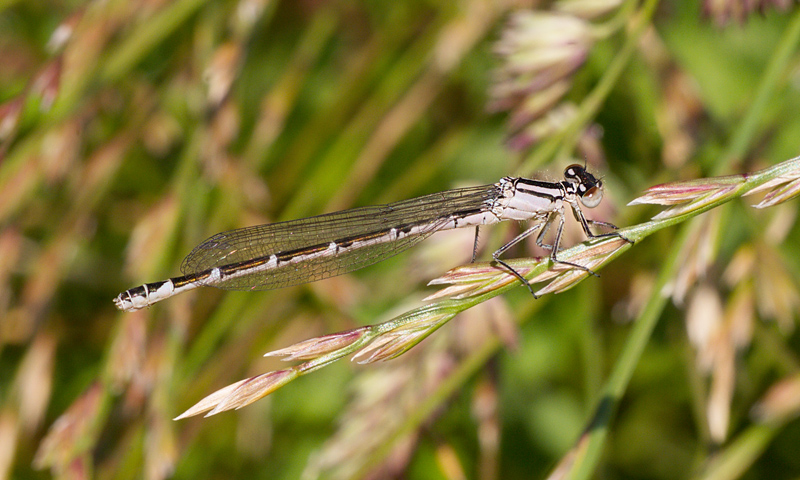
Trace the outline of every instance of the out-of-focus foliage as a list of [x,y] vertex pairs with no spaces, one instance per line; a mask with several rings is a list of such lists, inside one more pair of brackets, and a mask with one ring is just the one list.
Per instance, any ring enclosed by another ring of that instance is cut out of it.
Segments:
[[[314,337],[376,324],[424,304],[426,282],[471,259],[473,231],[441,233],[414,250],[351,275],[271,292],[225,292],[205,287],[135,313],[116,312],[111,298],[128,287],[177,275],[182,256],[217,231],[405,198],[542,170],[552,179],[577,157],[603,176],[607,198],[587,216],[624,226],[644,223],[658,210],[625,204],[656,183],[757,170],[799,155],[800,95],[798,84],[800,12],[789,3],[563,1],[538,6],[512,1],[310,2],[158,0],[149,2],[7,2],[0,4],[0,478],[539,478],[575,469],[584,478],[794,478],[800,475],[797,322],[800,303],[800,234],[797,199],[759,211],[738,200],[639,242],[593,277],[566,292],[534,300],[523,287],[464,311],[396,360],[362,366],[347,361],[331,364],[240,410],[174,421],[175,417],[218,388],[288,366],[264,355]],[[481,232],[482,259],[519,232],[518,225],[501,225]],[[564,234],[568,245],[584,241],[579,229]],[[508,256],[544,255],[530,245]]]

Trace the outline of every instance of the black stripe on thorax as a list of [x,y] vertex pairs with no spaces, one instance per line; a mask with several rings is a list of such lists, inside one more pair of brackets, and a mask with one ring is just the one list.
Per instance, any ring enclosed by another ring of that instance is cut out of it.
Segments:
[[519,178],[515,184],[515,188],[521,192],[546,198],[551,201],[564,198],[566,194],[565,188],[561,182],[552,182],[542,181],[524,178]]

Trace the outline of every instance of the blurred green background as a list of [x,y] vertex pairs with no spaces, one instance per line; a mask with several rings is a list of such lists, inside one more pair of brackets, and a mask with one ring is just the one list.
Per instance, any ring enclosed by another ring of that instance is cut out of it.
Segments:
[[[418,248],[351,275],[272,292],[228,292],[205,287],[135,313],[116,312],[111,299],[126,288],[180,274],[181,258],[208,236],[227,229],[394,201],[456,187],[496,182],[502,175],[540,175],[555,180],[574,158],[605,178],[606,198],[589,216],[627,226],[646,221],[657,209],[624,206],[644,189],[659,182],[755,170],[798,155],[800,132],[800,12],[764,3],[714,2],[560,2],[542,5],[511,1],[273,1],[22,2],[0,1],[0,478],[330,478],[489,479],[544,478],[583,454],[580,440],[601,399],[601,391],[648,299],[669,297],[617,409],[587,476],[612,479],[737,478],[796,478],[800,473],[798,318],[800,266],[797,201],[759,212],[737,200],[681,228],[659,232],[571,291],[534,300],[524,287],[465,312],[408,353],[390,362],[363,366],[342,361],[299,379],[251,406],[203,419],[170,420],[218,388],[282,366],[262,354],[316,336],[377,323],[423,304],[427,281],[471,259],[472,231],[435,235]],[[527,31],[532,50],[508,54],[497,42],[513,34],[515,12],[535,10],[580,19],[587,35],[568,47],[569,56],[553,63],[558,89],[536,114],[526,115],[543,96],[526,82],[539,61],[561,55],[560,32]],[[521,230],[514,224],[482,231],[482,259]],[[673,248],[681,261],[664,292],[652,288]],[[517,248],[507,257],[543,255],[534,249]],[[511,95],[500,86],[510,76],[520,89]],[[578,231],[567,243],[583,241]]]

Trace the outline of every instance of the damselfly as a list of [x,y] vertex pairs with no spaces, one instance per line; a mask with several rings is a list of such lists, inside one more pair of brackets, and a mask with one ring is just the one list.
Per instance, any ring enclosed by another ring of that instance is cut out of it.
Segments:
[[[601,202],[603,192],[602,182],[577,164],[565,168],[563,181],[551,182],[523,178],[505,177],[495,184],[451,190],[385,205],[359,208],[302,219],[243,228],[214,235],[198,246],[184,259],[181,268],[184,275],[159,282],[142,285],[119,294],[114,301],[119,310],[134,311],[198,286],[210,286],[230,290],[269,290],[315,281],[353,271],[390,257],[412,246],[436,231],[475,226],[477,250],[477,228],[507,220],[533,221],[533,225],[492,254],[493,260],[514,275],[534,293],[527,281],[499,257],[512,246],[539,230],[535,243],[550,250],[550,261],[591,271],[579,265],[559,260],[558,253],[565,221],[565,209],[568,204],[588,238],[620,236],[617,232],[594,234],[589,225],[599,225],[615,230],[615,225],[586,219],[580,207],[594,208]],[[557,226],[553,244],[544,244],[545,235],[555,222]]]

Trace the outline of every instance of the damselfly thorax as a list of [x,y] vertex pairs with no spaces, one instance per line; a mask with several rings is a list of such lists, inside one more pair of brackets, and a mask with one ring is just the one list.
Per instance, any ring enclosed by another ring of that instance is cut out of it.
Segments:
[[[184,260],[181,268],[184,275],[163,281],[145,284],[119,294],[113,301],[120,310],[134,311],[175,295],[201,286],[210,286],[230,290],[269,290],[320,280],[353,271],[395,255],[417,243],[436,231],[467,227],[477,228],[507,220],[532,221],[533,225],[492,254],[494,261],[517,277],[533,294],[533,289],[523,277],[499,257],[510,248],[538,230],[536,244],[550,250],[551,262],[571,265],[586,270],[583,266],[559,260],[558,253],[565,221],[565,209],[571,208],[588,238],[620,235],[614,232],[595,235],[589,225],[599,225],[615,230],[615,225],[586,219],[580,207],[594,208],[600,203],[603,193],[602,182],[580,165],[567,166],[563,181],[551,182],[508,176],[494,184],[446,191],[384,205],[360,208],[278,223],[248,227],[216,234],[197,246]],[[543,241],[552,225],[556,225],[553,243],[549,245]]]

